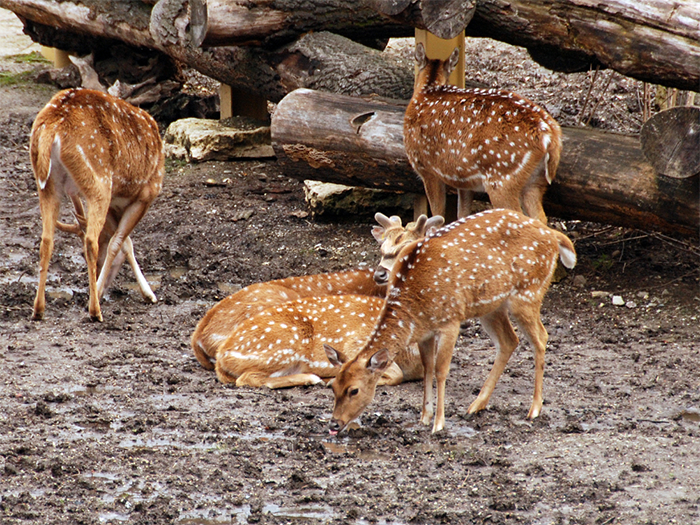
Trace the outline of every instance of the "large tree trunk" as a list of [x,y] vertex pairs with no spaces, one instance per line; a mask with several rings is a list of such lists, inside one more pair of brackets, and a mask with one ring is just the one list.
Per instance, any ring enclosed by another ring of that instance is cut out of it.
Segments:
[[613,69],[624,75],[658,84],[696,91],[700,91],[700,10],[695,2],[672,2],[664,0],[555,0],[544,2],[540,0],[478,0],[474,9],[472,0],[370,0],[371,4],[380,12],[398,21],[431,31],[442,38],[453,38],[466,28],[467,35],[491,38],[527,48],[534,59],[550,69],[567,72],[581,71],[598,64]]
[[[287,174],[295,178],[319,180],[351,185],[412,192],[423,192],[422,183],[408,163],[403,145],[403,131],[404,105],[354,98],[302,89],[289,94],[278,106],[272,119],[272,141],[276,153]],[[676,233],[697,238],[700,224],[699,177],[676,179],[657,176],[642,154],[638,138],[587,129],[565,128],[563,154],[556,178],[545,196],[545,209],[550,215],[564,219],[588,220],[642,229]]]
[[698,91],[700,87],[700,41],[698,30],[700,26],[700,11],[696,2],[675,2],[659,0],[556,0],[545,2],[538,0],[479,0],[474,18],[467,28],[467,35],[489,37],[528,48],[533,58],[551,69],[571,70],[571,61],[566,59],[575,59],[583,65],[599,63],[629,77],[677,88]]
[[[535,59],[552,69],[573,71],[599,64],[634,78],[688,90],[700,90],[700,10],[694,4],[656,0],[613,0],[606,2],[595,0],[479,0],[472,22],[467,27],[467,35],[490,37],[528,48]],[[25,19],[74,33],[118,39],[135,46],[155,47],[213,77],[229,83],[224,77],[240,77],[235,67],[250,71],[258,67],[268,68],[274,77],[272,58],[260,58],[261,49],[246,52],[230,48],[220,53],[205,54],[196,44],[207,36],[201,21],[195,24],[201,0],[162,0],[154,6],[139,0],[112,2],[105,0],[69,0],[58,2],[47,0],[0,0],[0,6],[10,9]],[[317,10],[297,10],[309,16],[308,20],[297,13],[293,15],[264,0],[220,0],[220,4],[212,2],[212,11],[207,18],[208,26],[223,28],[235,36],[234,41],[275,45],[285,39],[292,40],[312,23],[369,38],[373,36],[379,39],[413,30],[407,25],[393,25],[378,17],[366,25],[359,23],[353,29],[350,15],[345,29],[340,28],[341,8],[320,0],[305,4],[317,6]],[[467,0],[425,0],[411,3],[407,8],[420,9],[422,18],[431,17],[450,33],[469,21],[463,12],[450,13],[448,8],[469,4]],[[225,4],[247,8],[250,15],[245,24],[230,24],[217,19],[224,11],[213,6]],[[373,0],[377,3],[403,5],[408,0]],[[325,19],[324,5],[331,5],[328,13],[336,13],[336,21]],[[293,20],[293,25],[280,29],[280,19]],[[364,9],[357,8],[358,20],[364,20]],[[446,6],[447,11],[435,10],[436,6]],[[252,89],[265,85],[256,83]]]
[[[413,64],[358,44],[346,38],[326,32],[310,32],[291,44],[272,50],[247,46],[201,49],[189,43],[187,30],[188,10],[176,10],[177,3],[160,1],[151,12],[151,6],[139,0],[123,0],[117,3],[93,0],[54,2],[46,0],[0,0],[0,6],[14,10],[25,22],[25,30],[39,43],[84,55],[95,49],[111,46],[104,39],[118,40],[135,46],[156,49],[218,81],[276,102],[296,88],[305,87],[354,95],[375,94],[382,97],[410,99],[413,86]],[[159,23],[164,19],[170,20],[170,24]]]
[[476,7],[476,0],[424,0],[420,2],[413,0],[368,0],[369,4],[373,6],[377,11],[403,24],[426,30],[443,39],[451,39],[455,37],[465,29],[473,17]]
[[271,48],[293,41],[300,35],[309,31],[330,31],[360,42],[395,36],[411,36],[413,32],[409,26],[395,22],[381,15],[361,0],[287,0],[283,2],[251,2],[247,0],[160,0],[164,2],[189,2],[193,15],[190,27],[190,31],[201,36],[201,42],[195,41],[196,45],[211,46],[222,46],[253,45]]

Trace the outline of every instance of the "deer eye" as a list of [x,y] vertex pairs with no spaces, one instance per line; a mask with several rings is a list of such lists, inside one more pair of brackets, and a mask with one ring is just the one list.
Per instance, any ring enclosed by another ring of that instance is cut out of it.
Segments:
[[359,389],[357,388],[353,388],[349,390],[348,395],[351,397],[355,396],[359,393]]

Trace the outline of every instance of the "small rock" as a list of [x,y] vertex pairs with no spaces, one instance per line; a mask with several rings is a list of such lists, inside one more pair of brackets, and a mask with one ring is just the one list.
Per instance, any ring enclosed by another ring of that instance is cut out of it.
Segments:
[[594,298],[606,297],[610,294],[608,292],[602,291],[592,291],[590,295]]
[[692,407],[694,408],[689,408],[681,412],[681,415],[683,419],[691,421],[700,422],[700,409]]
[[612,304],[616,306],[621,306],[625,305],[625,302],[622,296],[617,295],[613,295],[612,300]]
[[629,301],[625,303],[625,305],[626,307],[632,309],[637,307],[637,303],[633,301]]
[[579,287],[584,287],[587,281],[587,279],[582,275],[576,275],[573,280],[573,282],[574,286]]

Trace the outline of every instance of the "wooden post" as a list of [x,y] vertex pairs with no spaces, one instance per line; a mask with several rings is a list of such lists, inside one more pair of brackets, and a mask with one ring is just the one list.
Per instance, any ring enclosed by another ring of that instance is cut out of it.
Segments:
[[41,54],[49,61],[53,62],[55,68],[62,68],[67,66],[71,64],[67,52],[56,48],[42,46],[41,50]]
[[[461,88],[465,88],[465,35],[464,31],[454,38],[448,40],[439,38],[426,30],[415,29],[415,44],[422,43],[425,49],[427,58],[432,59],[447,59],[456,47],[459,48],[459,62],[451,74],[449,80],[450,84]],[[425,194],[417,194],[414,200],[414,220],[418,218],[421,214],[429,215],[429,206]],[[448,207],[445,214],[450,217],[445,217],[447,223],[456,220],[456,204],[453,210],[452,203],[453,199],[448,199]]]
[[220,98],[220,119],[223,120],[231,117],[235,115],[240,116],[247,116],[258,120],[267,121],[269,118],[267,107],[267,101],[265,98],[247,93],[228,85],[222,83],[219,90]]

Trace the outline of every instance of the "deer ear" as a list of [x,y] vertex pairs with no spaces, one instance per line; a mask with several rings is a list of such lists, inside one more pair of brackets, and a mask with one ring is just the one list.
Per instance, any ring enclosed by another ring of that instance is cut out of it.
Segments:
[[333,366],[340,367],[347,361],[347,357],[343,353],[338,351],[329,345],[324,343],[323,346],[327,357],[329,361]]
[[371,232],[376,241],[380,243],[380,245],[383,241],[383,236],[386,231],[387,230],[383,227],[379,226],[373,226]]
[[445,65],[445,72],[448,76],[456,67],[459,61],[459,48],[455,48],[449,57]]
[[439,215],[436,215],[427,220],[425,227],[425,237],[433,233],[443,225],[445,221],[443,217]]
[[384,348],[375,353],[369,360],[367,364],[367,369],[374,373],[381,373],[388,368],[392,361],[389,354],[388,350]]
[[415,58],[419,69],[423,69],[427,63],[427,57],[426,59],[425,49],[422,43],[417,43],[415,50]]

